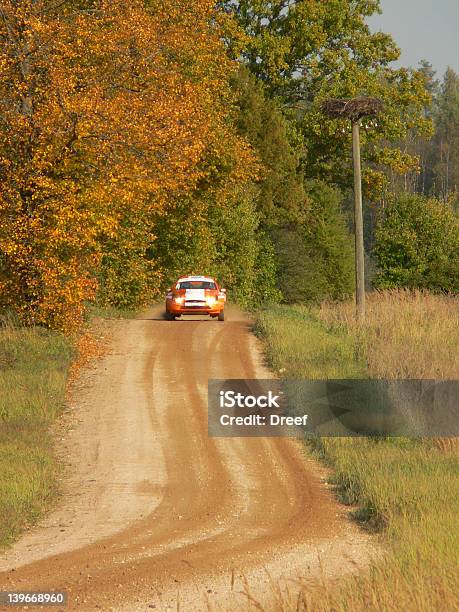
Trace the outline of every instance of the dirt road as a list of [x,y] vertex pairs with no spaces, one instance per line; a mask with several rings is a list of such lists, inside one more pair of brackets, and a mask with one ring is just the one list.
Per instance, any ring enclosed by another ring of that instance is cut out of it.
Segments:
[[259,347],[246,316],[232,308],[225,323],[208,320],[163,321],[159,306],[136,320],[108,322],[106,331],[112,338],[110,351],[91,369],[83,374],[74,391],[74,401],[60,452],[69,464],[62,486],[63,494],[57,508],[38,526],[24,535],[13,549],[0,556],[0,590],[67,590],[70,610],[178,610],[239,610],[248,603],[246,590],[269,611],[279,609],[279,589],[294,596],[299,578],[316,580],[322,574],[335,576],[365,563],[374,551],[367,538],[346,519],[346,510],[334,501],[316,464],[305,457],[301,443],[292,439],[209,439],[207,433],[207,382],[209,378],[268,378],[273,376],[263,368]]

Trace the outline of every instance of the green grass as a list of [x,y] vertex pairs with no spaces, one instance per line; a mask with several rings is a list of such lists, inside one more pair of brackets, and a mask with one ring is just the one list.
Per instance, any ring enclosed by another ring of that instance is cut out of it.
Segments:
[[357,378],[366,376],[365,364],[359,353],[358,346],[354,338],[339,328],[325,325],[305,306],[276,306],[258,313],[254,330],[256,334],[263,337],[266,345],[266,356],[269,366],[276,371],[282,370],[284,377],[301,378],[306,376],[310,379]]
[[122,308],[115,306],[102,306],[91,302],[87,307],[85,319],[89,321],[100,318],[101,319],[134,319],[139,313],[139,309],[126,308]]
[[9,545],[26,526],[36,522],[55,497],[57,492],[56,479],[58,467],[54,458],[52,438],[48,428],[61,411],[65,403],[65,392],[68,367],[72,357],[72,343],[62,335],[39,328],[27,329],[8,325],[0,328],[0,548]]
[[[401,438],[374,440],[362,438],[323,438],[309,443],[313,452],[332,468],[332,480],[342,501],[358,507],[353,516],[366,528],[379,533],[386,545],[387,555],[367,572],[341,581],[338,585],[323,584],[320,588],[304,592],[301,609],[318,611],[325,610],[403,610],[423,611],[459,609],[459,457],[453,452],[442,452],[433,441],[418,441]],[[362,328],[346,322],[342,314],[347,307],[328,305],[325,310],[302,307],[276,307],[259,313],[255,331],[265,340],[267,359],[272,367],[286,377],[319,378],[344,378],[376,376],[398,371],[400,324],[406,332],[411,324],[417,335],[421,328],[427,339],[430,331],[420,304],[415,312],[405,294],[397,306],[400,322],[387,316],[387,300],[376,298],[372,306],[372,321]],[[438,317],[445,331],[432,333],[424,353],[418,346],[411,348],[419,352],[417,356],[411,355],[413,371],[429,362],[433,372],[449,372],[443,349],[446,341],[457,333],[457,321],[439,297]],[[405,353],[410,353],[409,334],[405,333]],[[428,302],[429,314],[436,298],[430,296]],[[283,609],[291,609],[287,602]]]

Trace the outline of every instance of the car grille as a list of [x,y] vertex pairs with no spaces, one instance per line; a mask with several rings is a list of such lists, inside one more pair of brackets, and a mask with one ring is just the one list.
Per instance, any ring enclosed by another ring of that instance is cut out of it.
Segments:
[[186,301],[185,303],[185,307],[188,308],[205,308],[206,306],[206,301],[194,300],[192,301]]

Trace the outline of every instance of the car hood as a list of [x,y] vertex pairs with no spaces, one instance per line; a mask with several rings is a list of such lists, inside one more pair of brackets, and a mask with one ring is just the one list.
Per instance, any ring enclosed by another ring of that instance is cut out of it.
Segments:
[[206,298],[206,293],[204,289],[186,289],[185,292],[185,299],[188,300],[193,300],[204,301]]

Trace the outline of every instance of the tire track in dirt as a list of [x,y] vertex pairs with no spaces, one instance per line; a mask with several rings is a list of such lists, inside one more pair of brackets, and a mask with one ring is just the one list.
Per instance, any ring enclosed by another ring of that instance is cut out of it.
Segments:
[[246,580],[253,596],[269,610],[276,610],[271,580],[285,590],[295,591],[299,579],[316,580],[319,575],[336,575],[365,565],[375,551],[368,539],[346,517],[346,510],[335,502],[320,478],[321,473],[313,461],[306,460],[301,444],[295,440],[254,438],[209,439],[207,433],[207,378],[270,378],[263,365],[256,339],[250,333],[250,321],[234,307],[225,323],[206,320],[163,321],[159,306],[137,320],[110,322],[113,350],[100,361],[94,370],[84,374],[75,392],[77,400],[73,408],[73,428],[64,441],[72,461],[59,506],[40,525],[24,535],[14,548],[0,557],[0,585],[2,590],[64,589],[69,592],[69,610],[120,610],[177,609],[177,600],[184,610],[241,610],[248,601],[240,586]]

